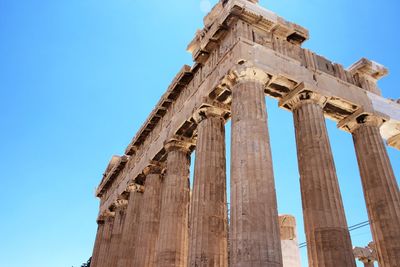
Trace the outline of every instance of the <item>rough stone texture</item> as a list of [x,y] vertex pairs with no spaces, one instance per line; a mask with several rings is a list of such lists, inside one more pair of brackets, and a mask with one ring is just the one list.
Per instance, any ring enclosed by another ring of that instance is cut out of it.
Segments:
[[141,208],[140,220],[140,224],[138,227],[138,233],[140,233],[137,241],[139,245],[136,248],[133,262],[133,266],[142,266],[151,267],[155,266],[155,248],[158,235],[159,227],[161,196],[161,169],[154,167],[146,177],[144,193],[143,194],[143,204]]
[[130,193],[126,212],[125,221],[122,234],[119,257],[117,265],[119,267],[134,267],[133,262],[133,258],[135,254],[135,250],[137,246],[137,239],[138,233],[137,229],[139,224],[139,220],[140,218],[139,213],[142,202],[142,193],[137,185],[131,185],[129,189]]
[[[322,108],[319,97],[312,94],[307,96],[300,95],[297,99],[299,101],[295,107],[293,112],[295,127],[299,170],[305,230],[307,241],[307,246],[309,262],[310,267],[340,267],[355,266],[355,261],[352,251],[352,246],[345,216],[337,177]],[[303,100],[299,99],[307,99],[308,97],[317,99]]]
[[114,220],[114,216],[106,216],[104,220],[104,227],[102,232],[102,236],[100,244],[99,254],[98,261],[96,267],[109,267],[108,263],[110,246],[111,246],[111,238]]
[[255,81],[241,81],[232,88],[232,109],[231,176],[231,230],[230,234],[231,244],[231,266],[282,266],[281,247],[280,241],[276,197],[269,137],[267,122],[267,115],[263,85]]
[[374,262],[377,261],[377,257],[376,248],[375,244],[372,242],[370,242],[367,247],[356,247],[353,249],[354,257],[360,261],[363,262],[365,267],[372,267],[374,266]]
[[92,255],[91,264],[92,267],[97,267],[98,265],[100,253],[99,252],[101,245],[103,232],[104,226],[104,221],[102,218],[97,221],[98,225],[98,227],[95,242],[93,251]]
[[106,171],[96,193],[101,198],[100,213],[106,211],[124,192],[129,181],[139,176],[152,160],[161,161],[165,158],[164,142],[176,134],[190,138],[190,132],[195,128],[192,123],[193,112],[206,103],[211,105],[215,102],[229,104],[231,95],[228,81],[239,66],[244,68],[243,72],[251,76],[254,72],[261,73],[271,78],[271,82],[266,85],[265,93],[273,98],[280,99],[302,82],[313,85],[315,90],[329,99],[325,109],[325,116],[338,122],[361,108],[375,114],[381,114],[389,118],[381,128],[382,137],[391,141],[388,143],[400,149],[400,144],[394,136],[400,136],[400,105],[361,88],[349,71],[327,59],[323,58],[299,45],[309,37],[307,30],[293,23],[287,21],[259,5],[255,5],[243,0],[234,0],[227,3],[221,12],[214,13],[204,29],[197,33],[194,42],[193,56],[197,63],[192,67],[185,65],[176,76],[125,151],[126,155],[121,157],[112,168]]
[[227,230],[226,181],[225,139],[225,120],[216,114],[203,114],[208,117],[201,121],[198,126],[198,135],[196,149],[196,156],[193,191],[191,200],[190,219],[189,252],[189,266],[214,267],[224,267],[228,265],[227,244]]
[[111,237],[111,241],[110,250],[108,258],[108,265],[106,266],[117,266],[118,261],[120,253],[120,247],[125,219],[127,202],[126,200],[120,200],[117,204],[115,211],[115,216],[112,233]]
[[282,250],[283,267],[301,267],[300,250],[298,244],[297,236],[296,221],[294,216],[288,215],[280,215],[279,218],[280,233]]
[[[264,93],[279,100],[301,83],[312,84],[317,92],[329,98],[325,110],[325,116],[337,121],[345,118],[360,108],[375,114],[381,114],[390,119],[386,121],[381,130],[383,137],[389,140],[389,144],[400,148],[398,140],[395,136],[400,136],[400,105],[363,89],[348,70],[300,46],[303,41],[307,40],[309,35],[307,30],[296,24],[287,21],[259,5],[250,4],[244,0],[229,1],[222,10],[213,9],[204,29],[198,32],[190,49],[197,63],[192,68],[186,65],[181,69],[146,120],[125,151],[126,155],[117,160],[113,158],[110,163],[111,169],[107,168],[96,193],[101,199],[100,214],[105,211],[124,193],[127,183],[134,177],[138,177],[152,160],[163,161],[165,156],[164,142],[176,134],[190,138],[194,128],[192,122],[193,112],[206,103],[211,105],[215,102],[230,104],[230,96],[229,80],[239,67],[244,68],[240,71],[250,76],[254,73],[261,73],[271,78]],[[370,69],[372,70],[378,65],[374,63]],[[371,73],[376,77],[376,72]],[[189,129],[189,133],[184,131]]]
[[[158,246],[159,266],[186,266],[188,185],[184,155],[167,156],[171,150],[165,148],[165,142],[172,139],[184,139],[194,143],[197,124],[195,114],[199,108],[207,106],[223,108],[226,112],[223,117],[228,119],[233,95],[233,121],[232,126],[234,143],[232,150],[232,214],[231,253],[233,266],[281,266],[279,231],[277,224],[276,203],[265,110],[264,93],[281,101],[302,85],[306,84],[326,99],[324,113],[326,117],[336,121],[342,121],[360,110],[386,118],[380,130],[383,138],[388,140],[388,144],[400,149],[400,104],[382,97],[376,83],[386,72],[384,67],[367,60],[362,60],[346,71],[342,66],[301,47],[302,43],[309,38],[308,31],[300,26],[289,22],[256,4],[256,0],[225,0],[218,3],[205,20],[205,27],[198,32],[188,48],[195,62],[193,67],[185,65],[174,78],[172,82],[121,157],[115,155],[106,169],[95,195],[101,198],[100,215],[109,212],[116,200],[126,197],[127,185],[133,181],[142,184],[144,169],[152,162],[164,162],[167,157],[178,159],[174,164],[170,163],[168,168],[174,170],[164,183],[163,210],[160,241]],[[320,141],[319,129],[326,138],[325,129],[314,128],[323,120],[321,110],[317,122],[310,122],[304,129],[316,134],[315,145],[307,132],[297,140],[305,144],[302,153],[312,156],[303,160],[306,173],[311,174],[302,190],[311,196],[305,196],[304,205],[310,222],[308,238],[315,240],[319,247],[313,247],[313,252],[325,256],[324,261],[331,263],[335,261],[336,266],[347,266],[348,257],[342,257],[350,242],[347,231],[339,191],[327,140]],[[140,236],[135,220],[139,219],[139,203],[130,219],[131,228],[123,238],[121,248],[123,255],[120,267],[133,266],[129,259],[134,259],[136,236]],[[102,265],[110,267],[105,261],[109,259],[108,242],[100,242],[98,259],[103,258]],[[237,80],[257,80],[263,85],[238,85],[231,89]],[[112,227],[104,225],[102,238],[110,235]],[[291,106],[281,105],[282,108],[291,110]]]
[[156,266],[161,267],[175,267],[187,265],[188,225],[189,199],[189,175],[190,159],[188,150],[170,143],[167,146],[167,171],[162,186],[162,195],[160,221],[159,235],[156,247]]
[[362,182],[372,233],[378,256],[379,266],[384,267],[400,266],[400,193],[386,149],[380,134],[378,125],[374,125],[368,123],[359,127],[353,131],[353,136]]

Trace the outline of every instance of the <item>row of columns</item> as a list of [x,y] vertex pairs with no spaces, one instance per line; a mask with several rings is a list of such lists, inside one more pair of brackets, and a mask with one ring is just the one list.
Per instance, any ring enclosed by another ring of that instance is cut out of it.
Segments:
[[[136,185],[130,190],[129,201],[121,201],[115,205],[113,212],[100,219],[93,255],[92,265],[96,267],[123,266],[158,266],[162,267],[189,266],[228,266],[228,226],[226,188],[225,145],[225,121],[219,109],[210,107],[200,110],[195,118],[198,124],[193,192],[191,197],[189,183],[190,145],[180,140],[172,140],[165,145],[167,154],[165,175],[161,175],[162,168],[155,163],[145,170],[146,178],[144,188]],[[232,119],[231,178],[231,213],[229,231],[230,266],[282,266],[281,242],[270,144],[267,122],[267,116],[263,84],[255,80],[242,79],[233,86],[231,114]],[[280,104],[290,108],[293,112],[295,128],[305,230],[308,246],[309,266],[332,266],[354,267],[355,263],[332,153],[326,128],[323,108],[327,99],[302,86],[291,92]],[[400,260],[400,211],[399,191],[384,144],[379,133],[379,125],[373,117],[365,117],[354,119],[353,134],[373,236],[376,244],[380,266],[395,266]]]

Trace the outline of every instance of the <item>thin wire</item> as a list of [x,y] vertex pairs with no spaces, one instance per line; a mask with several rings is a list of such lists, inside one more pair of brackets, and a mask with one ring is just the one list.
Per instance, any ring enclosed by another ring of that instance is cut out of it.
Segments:
[[[349,232],[352,231],[362,228],[369,225],[371,223],[367,220],[351,226],[349,227],[348,228]],[[299,248],[303,248],[307,246],[307,242],[303,242],[299,244]]]

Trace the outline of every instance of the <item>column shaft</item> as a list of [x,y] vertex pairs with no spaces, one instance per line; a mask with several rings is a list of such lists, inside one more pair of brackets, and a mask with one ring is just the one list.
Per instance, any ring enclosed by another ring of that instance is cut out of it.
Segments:
[[301,188],[305,230],[306,234],[309,263],[310,267],[340,267],[355,266],[355,260],[352,253],[352,246],[346,220],[337,177],[325,122],[322,106],[318,103],[311,100],[299,100],[304,102],[300,102],[293,112],[296,136],[297,149]]
[[248,81],[236,84],[232,89],[232,104],[231,179],[231,210],[230,241],[231,249],[230,253],[232,266],[267,266],[271,267],[282,266],[281,246],[280,242],[277,207],[275,187],[269,137],[265,99],[262,83]]
[[159,230],[160,217],[161,191],[161,173],[149,173],[146,178],[143,196],[143,200],[142,211],[140,217],[140,223],[138,227],[138,233],[140,233],[137,243],[139,244],[136,249],[133,264],[133,266],[142,266],[151,267],[155,266],[155,248]]
[[111,238],[114,220],[114,216],[107,216],[104,221],[104,227],[102,233],[102,239],[100,243],[99,255],[98,258],[97,267],[109,267],[108,262],[109,254],[111,243]]
[[198,124],[198,135],[196,149],[196,156],[193,191],[191,201],[191,207],[189,245],[189,266],[214,267],[223,267],[227,266],[227,218],[226,195],[226,171],[225,148],[225,120],[221,117],[211,117],[214,115],[210,115]]
[[353,138],[361,176],[364,194],[366,202],[369,219],[371,223],[371,229],[377,252],[379,266],[386,267],[397,266],[400,262],[400,197],[399,188],[394,175],[386,149],[379,131],[379,127],[375,125],[362,125],[353,132]]
[[100,249],[103,235],[104,224],[104,220],[98,220],[98,226],[97,231],[96,238],[92,255],[91,262],[91,266],[93,267],[97,267],[98,265]]
[[189,175],[190,159],[187,151],[177,148],[169,148],[167,158],[167,172],[162,185],[162,194],[159,235],[156,247],[156,266],[161,267],[179,267],[187,265],[188,221],[189,199]]
[[109,255],[107,261],[108,259],[108,265],[106,266],[117,266],[117,263],[119,258],[120,252],[120,248],[122,248],[121,243],[123,228],[125,220],[126,214],[126,206],[118,206],[115,211],[115,217],[111,238],[111,242]]
[[[135,252],[136,247],[137,249],[137,238],[138,234],[140,234],[137,230],[139,223],[139,213],[142,202],[142,194],[139,190],[131,189],[130,192],[126,214],[125,221],[122,234],[119,258],[117,265],[119,267],[137,267],[133,263]],[[133,188],[136,186],[132,186]]]

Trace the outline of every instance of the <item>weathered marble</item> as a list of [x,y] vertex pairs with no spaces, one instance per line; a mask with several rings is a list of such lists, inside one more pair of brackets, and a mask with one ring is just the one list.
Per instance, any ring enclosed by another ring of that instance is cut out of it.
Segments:
[[117,200],[115,204],[115,216],[111,237],[111,242],[109,255],[107,261],[108,262],[107,266],[117,266],[118,261],[120,253],[120,247],[125,219],[126,213],[126,209],[128,202],[127,200]]
[[131,184],[127,190],[129,193],[128,205],[126,211],[125,221],[122,233],[119,256],[117,264],[113,266],[124,267],[136,267],[133,263],[135,252],[138,246],[137,239],[138,234],[141,234],[137,230],[139,225],[140,215],[140,208],[142,204],[143,188],[139,185],[135,184]]
[[160,220],[161,190],[161,174],[162,168],[157,165],[150,165],[146,171],[146,179],[145,181],[143,197],[140,215],[140,223],[138,227],[137,233],[139,233],[137,241],[138,245],[135,251],[135,255],[133,261],[133,266],[142,266],[151,267],[155,266],[155,250],[156,242],[158,237]]
[[283,263],[283,267],[301,267],[301,262],[299,244],[298,245],[297,235],[296,220],[294,216],[288,215],[280,215],[279,218],[280,233],[281,241],[282,253]]
[[231,266],[237,267],[242,266],[282,266],[282,260],[275,187],[268,129],[267,124],[267,116],[263,84],[257,81],[241,81],[232,88],[232,128],[231,133],[232,137],[231,146],[231,226],[230,236],[231,248]]
[[377,261],[377,256],[375,243],[371,242],[365,247],[356,247],[353,249],[354,257],[364,264],[364,267],[372,267],[374,266],[374,262]]
[[[219,252],[225,259],[223,245],[213,241],[220,235],[207,236],[221,221],[220,217],[212,217],[214,212],[223,211],[218,202],[213,204],[207,197],[207,192],[222,191],[209,178],[220,175],[210,171],[219,161],[212,162],[199,156],[217,157],[210,140],[205,142],[202,123],[198,120],[199,110],[205,107],[224,109],[223,119],[232,119],[231,180],[231,224],[228,232],[229,266],[282,266],[276,199],[264,96],[267,95],[280,101],[280,108],[294,111],[295,115],[304,211],[311,266],[354,266],[354,258],[350,257],[351,243],[323,116],[338,122],[361,111],[386,118],[379,132],[390,146],[400,149],[400,103],[382,97],[377,81],[388,73],[386,67],[363,58],[348,69],[300,46],[309,38],[308,30],[295,23],[290,22],[258,5],[258,0],[222,0],[205,16],[203,29],[198,30],[187,48],[194,60],[193,67],[184,64],[121,156],[113,156],[104,173],[95,195],[100,198],[100,215],[113,210],[115,201],[127,197],[127,188],[132,183],[144,184],[146,168],[152,163],[166,165],[166,176],[162,176],[160,193],[156,194],[156,184],[152,194],[155,198],[142,203],[138,194],[128,207],[126,221],[121,240],[118,267],[139,265],[176,266],[196,265],[200,256],[200,265],[211,265]],[[384,177],[364,179],[382,183],[379,193],[389,190],[387,202],[371,196],[371,205],[379,214],[384,213],[377,221],[380,226],[373,231],[385,231],[387,234],[375,234],[375,239],[399,240],[396,230],[391,230],[398,224],[395,218],[393,225],[386,226],[387,217],[394,218],[398,212],[392,176],[388,172],[384,153],[375,156],[368,154],[360,156],[369,164],[376,157],[377,171],[384,173]],[[188,258],[189,168],[189,153],[194,150],[198,138],[198,165],[204,165],[206,169],[196,167],[198,185],[194,186],[191,219],[190,263]],[[108,224],[106,219],[97,239],[93,255],[95,261],[108,267],[110,239],[112,223]],[[294,109],[290,100],[301,84],[324,98],[324,103],[309,103]],[[389,247],[381,250],[382,257],[392,258],[399,244],[391,240]],[[159,232],[155,233],[157,217],[157,202],[160,201]],[[373,150],[381,150],[383,144],[372,144]],[[153,246],[154,236],[158,234],[154,253]],[[204,220],[207,215],[213,218],[208,221]],[[148,225],[138,220],[148,221]],[[149,214],[155,212],[150,220]]]
[[91,260],[91,265],[92,267],[96,267],[99,265],[100,249],[103,235],[104,225],[104,218],[103,218],[100,216],[97,221],[98,227],[97,231],[96,236],[94,247]]
[[107,213],[104,217],[104,225],[102,233],[102,236],[100,244],[99,254],[97,264],[95,267],[108,267],[108,261],[110,253],[111,241],[112,232],[113,228],[115,213]]
[[228,266],[228,260],[227,233],[228,229],[227,222],[226,176],[225,141],[225,120],[221,117],[221,113],[217,110],[213,108],[207,108],[199,111],[198,128],[198,136],[197,138],[193,189],[191,201],[190,218],[189,253],[189,266],[208,267],[223,267]]
[[327,132],[323,110],[323,106],[326,99],[319,95],[309,91],[304,91],[294,95],[292,98],[286,100],[292,109],[294,119],[297,150],[305,230],[307,242],[308,259],[310,267],[338,267],[355,266],[355,260],[352,253],[352,246],[346,220],[335,167]]
[[171,141],[166,144],[167,155],[166,172],[162,185],[162,194],[160,220],[159,234],[156,247],[156,266],[161,267],[178,267],[187,265],[188,247],[188,225],[189,203],[189,171],[190,163],[189,150],[186,145],[178,141]]
[[361,176],[363,189],[372,233],[377,253],[378,260],[380,267],[390,267],[400,265],[400,194],[398,185],[383,141],[380,135],[379,128],[383,122],[381,118],[367,115],[361,115],[349,124],[352,134]]

